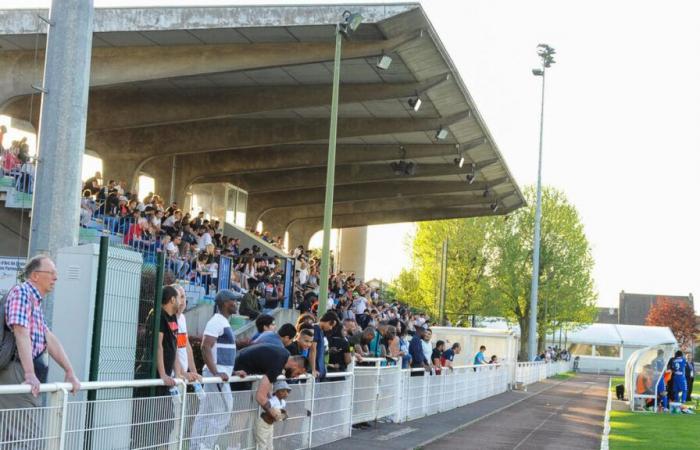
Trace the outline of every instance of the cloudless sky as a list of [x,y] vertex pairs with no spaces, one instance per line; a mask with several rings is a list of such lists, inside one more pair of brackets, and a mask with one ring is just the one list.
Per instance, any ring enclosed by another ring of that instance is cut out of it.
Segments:
[[[563,190],[579,211],[593,249],[600,305],[616,305],[619,291],[685,295],[700,292],[698,255],[700,250],[698,199],[700,192],[700,50],[700,2],[688,0],[646,1],[629,0],[573,2],[534,0],[522,1],[472,0],[426,0],[421,2],[466,84],[520,187],[536,181],[540,84],[530,71],[537,64],[536,45],[543,41],[557,49],[557,62],[548,74],[546,95],[543,182]],[[404,237],[413,229],[410,224],[370,227],[367,276],[389,279],[409,262]],[[331,1],[259,1],[95,0],[95,6],[104,6],[348,3]],[[0,6],[36,7],[50,4],[41,0],[1,0]]]

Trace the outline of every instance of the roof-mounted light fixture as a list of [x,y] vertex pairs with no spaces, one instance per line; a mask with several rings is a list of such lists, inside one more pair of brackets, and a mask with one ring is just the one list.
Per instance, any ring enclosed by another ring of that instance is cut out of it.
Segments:
[[448,129],[443,127],[444,126],[440,126],[435,136],[437,140],[444,140],[448,137],[449,133]]
[[496,213],[497,212],[499,208],[499,204],[497,203],[492,203],[490,206],[491,211],[494,213]]
[[467,183],[471,185],[475,180],[476,176],[476,165],[477,164],[473,163],[471,165],[471,171],[470,173],[466,175]]
[[491,192],[488,186],[486,186],[483,193],[483,197],[485,198],[491,195]]
[[389,55],[383,54],[378,58],[376,65],[377,68],[385,71],[389,69],[393,60]]
[[454,160],[455,165],[460,168],[464,167],[465,159],[463,154],[460,150],[460,145],[456,143],[455,147],[457,152],[457,156]]
[[419,94],[416,94],[416,96],[408,99],[408,105],[415,111],[413,112],[418,112],[422,104],[422,101]]

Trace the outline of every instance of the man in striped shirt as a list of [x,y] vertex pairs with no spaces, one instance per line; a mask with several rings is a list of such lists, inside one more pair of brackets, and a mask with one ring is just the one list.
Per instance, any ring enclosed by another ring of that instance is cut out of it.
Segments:
[[[34,408],[42,405],[39,396],[40,383],[45,383],[48,371],[44,355],[46,351],[65,370],[65,381],[72,385],[71,393],[76,393],[80,388],[80,383],[74,373],[70,362],[59,340],[48,328],[44,319],[41,304],[46,295],[53,290],[57,277],[57,271],[53,262],[48,256],[40,255],[29,260],[24,270],[24,282],[15,286],[9,291],[4,305],[5,323],[0,326],[5,326],[15,334],[16,350],[14,358],[6,367],[0,368],[0,385],[27,384],[31,386],[31,394],[0,395],[0,409],[25,408]],[[42,424],[36,421],[40,416],[27,412],[12,430],[1,430],[14,434],[13,438],[19,440],[31,437]]]

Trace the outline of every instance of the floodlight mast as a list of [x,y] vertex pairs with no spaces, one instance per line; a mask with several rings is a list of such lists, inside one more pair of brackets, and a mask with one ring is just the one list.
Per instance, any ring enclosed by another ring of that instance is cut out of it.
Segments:
[[332,94],[329,140],[323,222],[323,240],[321,260],[319,291],[318,316],[320,317],[326,312],[328,296],[328,286],[330,271],[330,236],[333,211],[333,201],[336,148],[338,114],[340,71],[342,40],[343,35],[347,37],[358,28],[362,21],[362,15],[345,11],[343,15],[343,21],[337,24],[335,32],[335,49]]
[[539,266],[541,231],[541,216],[542,212],[541,187],[542,159],[543,135],[544,102],[545,98],[545,79],[546,69],[555,63],[554,58],[555,50],[547,44],[539,44],[537,48],[537,53],[541,60],[541,68],[536,68],[532,70],[533,75],[542,77],[541,98],[540,131],[539,142],[538,172],[536,192],[536,204],[533,245],[532,277],[531,282],[530,309],[528,339],[528,359],[532,361],[538,356],[538,329],[537,318],[538,298],[539,276]]

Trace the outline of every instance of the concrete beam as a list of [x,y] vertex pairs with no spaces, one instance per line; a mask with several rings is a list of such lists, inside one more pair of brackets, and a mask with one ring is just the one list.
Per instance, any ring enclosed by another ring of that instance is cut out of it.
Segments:
[[[494,214],[490,208],[475,207],[465,207],[415,209],[391,211],[384,214],[373,213],[365,215],[357,214],[334,216],[332,226],[334,228],[345,228],[392,223],[414,222],[497,215],[505,215],[508,211],[503,209]],[[304,245],[308,244],[310,237],[322,227],[322,218],[299,219],[290,224],[288,230],[290,237],[290,245],[295,246],[302,242],[293,240],[292,236],[296,239],[307,239]]]
[[[94,131],[149,126],[230,117],[258,112],[322,106],[329,105],[331,101],[331,85],[312,85],[308,86],[277,86],[181,89],[153,89],[124,87],[109,89],[96,89],[90,93],[88,111],[88,131]],[[340,104],[409,97],[424,92],[448,79],[450,75],[444,74],[419,83],[382,83],[341,85]],[[31,96],[21,96],[9,102],[4,109],[4,114],[30,121],[29,112],[34,111],[31,123],[38,124],[38,112],[40,108],[40,96],[35,96],[31,106]]]
[[[93,49],[90,79],[90,86],[104,86],[132,82],[234,71],[238,71],[322,62],[332,60],[334,56],[335,44],[331,42],[265,43],[240,44],[119,47],[98,47]],[[44,50],[39,50],[35,56],[35,51],[12,51],[0,52],[0,103],[0,107],[13,97],[20,95],[27,95],[33,92],[32,83],[37,82],[43,72]],[[382,41],[349,41],[343,44],[343,59],[362,58],[390,52],[402,45],[421,36],[422,32],[401,35]]]
[[[475,181],[471,185],[465,182],[455,181],[399,181],[376,183],[365,185],[349,185],[336,187],[334,195],[334,205],[359,201],[397,198],[406,197],[416,197],[474,191],[484,191],[486,187],[492,188],[508,181],[506,177],[486,182]],[[269,210],[282,207],[306,207],[324,204],[324,188],[312,188],[284,192],[253,194],[249,195],[247,216],[249,223],[255,224]]]
[[[278,171],[326,166],[328,149],[326,144],[306,144],[302,145],[288,145],[271,147],[233,150],[180,156],[183,177],[179,180],[179,186],[188,186],[205,178],[250,173]],[[397,160],[401,155],[398,145],[337,145],[336,161],[338,165],[390,161]],[[404,146],[405,159],[417,161],[427,158],[442,157],[456,157],[455,144],[409,144]],[[465,152],[488,144],[483,139],[460,145]],[[469,163],[468,154],[465,154]]]
[[[496,203],[513,194],[508,194],[496,197],[483,198],[479,193],[466,193],[439,195],[424,197],[381,199],[358,201],[350,203],[342,203],[334,206],[333,217],[358,214],[383,214],[388,211],[415,209],[457,207],[478,205],[487,209],[492,203]],[[293,221],[323,217],[323,205],[314,205],[305,208],[293,207],[281,207],[268,210],[261,218],[266,228],[286,229]]]
[[[235,148],[258,147],[328,139],[328,119],[232,119],[228,118],[182,124],[93,132],[88,135],[86,146],[100,153],[115,152],[122,158],[131,158],[138,156],[144,159],[144,163],[153,158],[178,154],[209,152]],[[374,119],[368,118],[346,118],[339,121],[338,138],[355,137],[433,130],[437,130],[441,126],[449,126],[470,116],[465,112],[450,117],[425,119],[399,118]]]
[[[325,186],[326,169],[322,167],[269,172],[263,172],[233,176],[227,175],[201,178],[200,182],[229,182],[245,189],[250,193],[262,193],[321,187]],[[465,177],[470,170],[466,166],[461,168],[452,163],[446,164],[417,164],[414,175],[396,175],[389,163],[380,164],[374,163],[372,164],[363,164],[341,165],[336,166],[335,186],[399,180],[427,178],[453,175]],[[498,159],[491,159],[477,164],[477,168],[480,169],[498,162]]]

